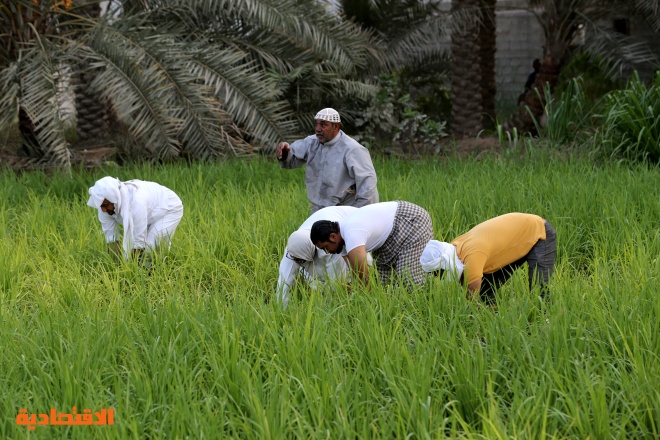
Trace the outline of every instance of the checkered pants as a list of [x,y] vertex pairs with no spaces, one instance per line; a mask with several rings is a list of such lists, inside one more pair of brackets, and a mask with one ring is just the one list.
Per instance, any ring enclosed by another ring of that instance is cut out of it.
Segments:
[[394,270],[400,276],[411,278],[416,285],[424,285],[424,274],[420,262],[421,255],[426,245],[433,237],[432,221],[427,211],[412,203],[397,200],[398,204],[394,220],[393,229],[384,244],[378,249],[372,252],[381,281],[386,283]]

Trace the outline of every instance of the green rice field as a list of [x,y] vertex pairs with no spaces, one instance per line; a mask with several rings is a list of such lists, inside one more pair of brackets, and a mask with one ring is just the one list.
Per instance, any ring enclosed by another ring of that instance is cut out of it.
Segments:
[[[523,154],[506,154],[496,157],[410,160],[375,158],[381,201],[406,200],[428,209],[433,219],[436,239],[449,241],[483,220],[508,212],[531,212],[546,218],[557,230],[557,264],[548,303],[527,290],[526,271],[520,271],[498,293],[497,310],[466,301],[463,288],[432,279],[422,288],[374,285],[371,290],[330,286],[316,290],[298,287],[286,311],[274,300],[278,267],[287,238],[308,216],[303,169],[281,170],[274,160],[264,158],[214,164],[136,165],[60,174],[0,172],[0,439],[144,439],[412,439],[441,438],[494,439],[660,439],[660,168],[646,165],[596,164],[584,158],[530,149]],[[169,254],[159,255],[150,272],[132,262],[117,264],[108,252],[95,209],[86,206],[88,187],[105,175],[156,181],[176,191],[186,208]],[[30,414],[71,413],[113,408],[113,425],[37,425],[34,430],[16,422],[21,408]]]

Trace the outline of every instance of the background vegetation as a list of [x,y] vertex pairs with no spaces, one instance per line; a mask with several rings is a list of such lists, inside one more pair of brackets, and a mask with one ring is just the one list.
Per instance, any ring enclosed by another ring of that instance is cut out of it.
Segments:
[[547,103],[542,121],[536,121],[540,137],[552,145],[573,145],[590,152],[595,157],[606,160],[646,161],[657,164],[660,160],[660,84],[660,71],[649,85],[642,82],[636,73],[622,88],[611,90],[603,95],[594,90],[592,78],[581,76],[567,79],[562,85],[562,91],[553,97],[547,86],[544,91]]
[[[313,116],[319,108],[330,106],[340,109],[349,133],[358,134],[372,147],[439,151],[440,140],[447,134],[472,137],[496,129],[538,134],[535,122],[541,118],[559,80],[586,63],[570,63],[577,56],[597,66],[603,85],[622,83],[636,67],[648,72],[658,68],[658,56],[647,43],[660,31],[660,11],[655,0],[574,0],[527,0],[528,11],[536,17],[545,37],[542,67],[526,100],[507,121],[497,121],[495,96],[496,0],[452,0],[450,4],[438,1],[357,0],[330,2],[322,0],[117,0],[109,1],[3,0],[0,6],[0,135],[4,148],[20,153],[23,159],[7,160],[16,167],[71,167],[79,150],[110,145],[118,149],[123,160],[146,158],[153,161],[200,160],[250,156],[272,150],[278,141],[309,133]],[[628,149],[628,136],[611,148],[618,152]],[[636,30],[629,36],[632,24],[648,26],[648,36]]]
[[[549,304],[526,292],[525,272],[518,273],[500,293],[498,311],[466,303],[461,287],[433,280],[417,290],[378,286],[371,291],[335,289],[299,290],[286,311],[273,302],[277,268],[287,235],[307,217],[302,170],[284,171],[268,160],[232,161],[217,164],[145,165],[57,174],[3,172],[0,176],[0,320],[0,438],[14,438],[236,438],[657,438],[660,434],[660,257],[660,170],[653,166],[606,163],[595,165],[583,155],[549,152],[524,141],[518,149],[507,149],[498,157],[405,161],[375,159],[382,200],[406,199],[430,210],[437,239],[451,239],[481,221],[511,211],[532,212],[546,217],[558,231],[558,261]],[[115,265],[108,254],[94,210],[85,205],[89,185],[106,174],[157,181],[177,191],[186,209],[171,251],[148,273],[132,263]],[[53,407],[66,412],[72,408],[116,408],[114,427],[40,427],[29,433],[14,422],[20,407],[39,414]]]

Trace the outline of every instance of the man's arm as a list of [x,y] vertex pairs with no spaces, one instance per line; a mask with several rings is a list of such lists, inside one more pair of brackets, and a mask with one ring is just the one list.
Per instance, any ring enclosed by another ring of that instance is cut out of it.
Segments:
[[117,241],[119,237],[119,233],[118,226],[116,219],[108,214],[103,212],[99,208],[98,213],[98,218],[101,224],[104,235],[107,243],[113,243]]
[[374,166],[367,148],[360,146],[358,148],[354,148],[346,155],[346,161],[349,171],[349,175],[355,179],[356,187],[356,200],[353,206],[360,207],[379,202],[377,187],[377,178]]
[[485,266],[487,259],[487,254],[480,251],[473,251],[467,255],[462,259],[464,266],[464,270],[461,277],[463,283],[467,284],[466,298],[469,300],[475,301],[479,299],[480,291],[483,278],[483,269]]
[[362,245],[355,248],[348,253],[347,258],[350,267],[353,272],[365,286],[368,286],[369,271],[368,267],[367,260],[366,246]]
[[482,280],[482,278],[479,278],[478,280],[468,284],[468,290],[466,294],[466,296],[467,300],[476,301],[479,297]]

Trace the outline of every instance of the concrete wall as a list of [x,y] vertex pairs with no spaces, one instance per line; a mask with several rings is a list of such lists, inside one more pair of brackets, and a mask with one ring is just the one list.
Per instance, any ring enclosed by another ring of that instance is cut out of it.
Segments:
[[[544,34],[534,15],[526,9],[528,2],[524,0],[498,0],[496,7],[497,48],[495,56],[496,66],[497,105],[500,110],[508,110],[515,107],[517,98],[523,91],[525,83],[529,74],[532,70],[532,63],[535,58],[541,58],[543,54]],[[451,0],[441,0],[444,9],[448,11],[451,7]],[[449,42],[447,42],[447,50],[449,50]]]
[[530,72],[533,70],[532,63],[535,58],[542,58],[543,53],[544,37],[543,32],[534,15],[530,12],[516,7],[515,2],[505,1],[507,2],[498,2],[496,13],[497,26],[496,76],[498,106],[505,107],[514,106],[518,95],[523,92],[524,85]]
[[[524,87],[527,77],[532,70],[532,63],[535,58],[542,58],[545,39],[542,29],[533,13],[527,9],[529,4],[527,0],[498,0],[496,8],[497,32],[496,70],[497,102],[498,109],[506,111],[515,107],[518,95],[523,92]],[[656,53],[660,54],[660,38],[643,24],[630,22],[630,34],[641,37],[652,44]],[[451,10],[451,0],[440,0],[444,10]],[[641,73],[644,78],[650,78],[653,72],[649,68]],[[336,6],[336,0],[321,0],[329,3]],[[447,50],[449,50],[449,41],[447,41]]]
[[[542,29],[533,13],[527,9],[528,5],[527,0],[498,0],[496,9],[497,31],[496,71],[497,101],[498,110],[508,110],[515,106],[517,97],[523,90],[527,77],[532,70],[532,63],[535,58],[542,58],[545,39]],[[660,56],[660,37],[644,24],[633,22],[629,22],[630,34],[644,39],[651,45],[654,52]],[[654,73],[650,67],[639,71],[643,79],[650,79]],[[451,0],[441,0],[446,9],[450,9]]]

